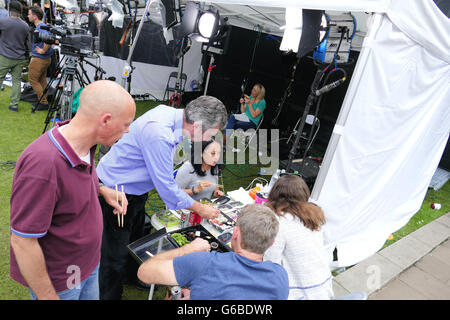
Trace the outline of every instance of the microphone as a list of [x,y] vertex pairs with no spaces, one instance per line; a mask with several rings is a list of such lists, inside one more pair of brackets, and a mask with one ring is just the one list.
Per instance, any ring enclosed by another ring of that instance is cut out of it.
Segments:
[[324,93],[328,92],[342,84],[346,79],[346,77],[344,77],[340,79],[325,86],[320,89],[316,90],[315,92],[316,96],[319,96],[323,94]]

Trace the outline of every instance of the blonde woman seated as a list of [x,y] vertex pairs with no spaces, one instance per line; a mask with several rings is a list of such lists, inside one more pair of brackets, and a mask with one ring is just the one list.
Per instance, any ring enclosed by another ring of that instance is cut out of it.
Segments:
[[216,198],[225,195],[219,188],[218,183],[218,178],[224,165],[218,164],[221,152],[221,147],[219,143],[213,140],[201,142],[201,157],[196,156],[195,152],[196,150],[195,144],[192,145],[191,152],[191,161],[187,161],[179,168],[175,178],[177,185],[181,188],[195,200],[199,200],[205,198],[209,199],[212,197]]
[[288,300],[298,300],[302,299],[311,300],[324,300],[333,299],[332,276],[326,257],[322,233],[320,228],[325,222],[324,214],[320,207],[308,201],[310,194],[309,189],[303,179],[295,175],[284,175],[278,179],[270,191],[267,204],[278,216],[279,223],[279,230],[274,243],[264,254],[264,260],[269,260],[282,265],[288,271],[290,291]]
[[246,95],[240,99],[241,109],[241,114],[232,114],[229,118],[226,127],[226,135],[231,134],[231,130],[241,129],[245,130],[252,129],[256,129],[266,107],[265,94],[265,87],[261,84],[255,84],[251,92],[250,96]]

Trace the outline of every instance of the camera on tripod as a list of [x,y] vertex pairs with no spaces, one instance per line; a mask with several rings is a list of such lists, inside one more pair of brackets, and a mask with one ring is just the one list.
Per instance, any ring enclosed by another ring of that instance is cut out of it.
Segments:
[[46,30],[50,32],[50,34],[35,30],[34,41],[35,43],[42,42],[49,44],[55,44],[60,45],[61,50],[61,54],[75,56],[80,56],[85,57],[94,54],[94,37],[88,31],[81,28],[56,27],[47,25],[41,27],[42,30]]

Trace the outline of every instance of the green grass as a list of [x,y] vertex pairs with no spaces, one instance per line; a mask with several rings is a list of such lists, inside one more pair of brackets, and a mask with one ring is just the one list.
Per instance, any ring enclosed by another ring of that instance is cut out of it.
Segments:
[[[391,240],[387,240],[382,249],[397,241],[423,226],[443,215],[450,212],[450,182],[447,182],[442,188],[436,191],[429,188],[420,210],[411,218],[407,224],[397,231],[393,233],[394,238]],[[442,206],[440,210],[436,210],[431,208],[431,203],[440,203]]]
[[[11,186],[14,170],[14,163],[24,149],[42,133],[47,111],[38,111],[32,115],[31,111],[31,104],[24,102],[19,102],[19,112],[15,113],[8,110],[10,89],[6,88],[0,95],[0,277],[1,281],[0,292],[0,300],[23,299],[29,299],[28,290],[11,279],[9,275],[9,240],[10,234],[9,225]],[[429,190],[420,210],[403,228],[394,233],[394,240],[385,242],[387,246],[445,213],[450,211],[450,183],[448,183],[438,191]],[[258,175],[259,165],[236,164],[227,166],[223,174],[223,183],[227,192],[241,187],[246,188]],[[124,286],[123,299],[144,300],[148,299],[148,290],[140,290],[132,286]],[[156,191],[150,191],[149,198],[146,208],[149,215],[164,208],[164,204],[159,197]],[[138,117],[148,110],[159,104],[161,102],[138,101],[136,115]],[[154,295],[154,299],[163,299],[166,292],[166,287],[157,286]],[[429,207],[432,202],[438,202],[442,204],[441,210],[433,210]]]

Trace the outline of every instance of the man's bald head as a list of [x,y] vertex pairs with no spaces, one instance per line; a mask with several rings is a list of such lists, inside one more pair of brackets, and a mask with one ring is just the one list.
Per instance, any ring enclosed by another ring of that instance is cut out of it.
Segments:
[[79,100],[79,108],[76,114],[85,115],[89,117],[101,115],[106,112],[108,112],[114,115],[119,115],[128,107],[135,105],[134,101],[130,94],[125,89],[115,82],[108,80],[101,80],[91,83],[82,90]]
[[86,132],[90,131],[92,138],[92,142],[96,144],[100,143],[109,146],[113,144],[123,136],[123,134],[129,132],[129,128],[135,116],[136,106],[132,97],[125,89],[115,82],[107,80],[100,80],[87,85],[81,93],[79,100],[79,107],[74,117],[69,124],[73,127],[80,128]]

